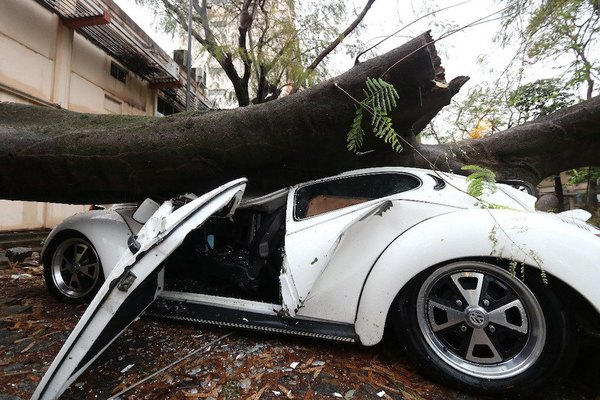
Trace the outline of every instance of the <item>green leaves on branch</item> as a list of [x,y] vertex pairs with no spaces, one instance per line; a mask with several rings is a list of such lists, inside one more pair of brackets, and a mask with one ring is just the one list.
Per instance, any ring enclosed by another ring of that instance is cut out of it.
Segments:
[[596,89],[595,85],[600,75],[600,61],[597,50],[600,40],[600,15],[598,9],[599,5],[597,0],[507,0],[503,2],[507,7],[503,13],[501,25],[500,39],[504,47],[512,42],[517,41],[519,48],[517,55],[527,64],[538,65],[538,61],[551,60],[556,62],[555,68],[562,64],[560,75],[566,80],[567,88],[578,88],[582,85],[587,85],[587,99],[591,98]]
[[510,93],[507,104],[518,111],[517,122],[519,124],[550,114],[558,110],[572,105],[576,101],[576,96],[565,88],[567,85],[560,79],[555,78],[551,79],[539,79],[534,82],[521,85],[516,89]]
[[372,129],[375,136],[382,139],[392,147],[397,153],[403,150],[399,136],[392,126],[392,120],[389,114],[397,105],[397,100],[399,96],[394,86],[380,78],[375,79],[367,78],[366,83],[366,89],[362,89],[366,99],[359,102],[356,108],[355,116],[350,130],[347,135],[347,147],[349,151],[355,152],[359,150],[363,143],[365,133],[362,124],[365,110],[372,115],[371,122]]
[[363,140],[364,136],[364,130],[362,127],[363,115],[362,111],[361,106],[356,106],[356,111],[354,119],[350,130],[347,135],[347,147],[349,151],[355,152],[362,147]]
[[466,178],[467,186],[467,193],[480,201],[484,201],[482,198],[487,188],[491,194],[496,191],[496,176],[494,172],[486,168],[475,165],[466,165],[460,169],[473,172]]

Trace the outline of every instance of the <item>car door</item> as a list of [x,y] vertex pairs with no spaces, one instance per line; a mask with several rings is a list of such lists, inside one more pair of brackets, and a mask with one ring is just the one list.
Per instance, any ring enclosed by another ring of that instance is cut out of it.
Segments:
[[344,234],[348,228],[374,212],[383,212],[380,207],[385,207],[392,195],[417,188],[422,182],[414,175],[391,172],[389,173],[365,173],[354,175],[341,176],[300,186],[291,190],[288,199],[285,244],[285,257],[280,280],[284,313],[293,317],[310,296],[311,290],[333,257]]
[[163,272],[162,263],[183,241],[188,233],[199,226],[209,217],[219,211],[226,214],[231,214],[241,199],[247,179],[239,179],[228,183],[174,210],[171,202],[165,202],[144,225],[138,235],[136,245],[123,255],[74,329],[36,389],[32,399],[55,399],[123,332],[125,328],[153,302],[163,286]]

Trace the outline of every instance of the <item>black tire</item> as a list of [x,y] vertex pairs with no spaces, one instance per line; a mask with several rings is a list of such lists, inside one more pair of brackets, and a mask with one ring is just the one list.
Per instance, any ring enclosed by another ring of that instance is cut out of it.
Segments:
[[76,231],[69,230],[62,232],[54,237],[45,250],[43,258],[44,270],[44,276],[47,288],[53,297],[62,302],[77,304],[83,304],[91,301],[105,280],[100,259],[96,250],[88,238]]
[[422,371],[434,379],[464,391],[486,395],[524,395],[556,382],[559,376],[565,376],[572,366],[578,352],[578,343],[576,331],[565,309],[552,290],[552,285],[542,283],[539,271],[529,271],[524,282],[510,275],[506,270],[492,264],[474,261],[461,261],[425,271],[414,278],[398,296],[390,315],[394,330],[408,354]]

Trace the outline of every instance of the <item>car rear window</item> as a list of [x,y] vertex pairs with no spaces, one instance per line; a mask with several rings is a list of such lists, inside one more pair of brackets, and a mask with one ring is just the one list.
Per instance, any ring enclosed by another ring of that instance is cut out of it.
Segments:
[[294,215],[296,219],[303,219],[364,202],[417,188],[421,185],[421,181],[415,176],[397,173],[382,173],[378,174],[362,175],[338,178],[305,186],[298,189],[295,195],[295,210]]

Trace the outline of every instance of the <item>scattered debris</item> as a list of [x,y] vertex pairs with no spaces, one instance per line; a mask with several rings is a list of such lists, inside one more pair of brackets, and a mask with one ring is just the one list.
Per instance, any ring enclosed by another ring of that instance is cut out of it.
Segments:
[[34,340],[22,350],[21,349],[21,353],[25,353],[31,349],[36,343],[36,341]]
[[19,274],[15,274],[11,275],[11,279],[15,280],[20,279],[28,279],[33,278],[33,275],[26,273],[23,273]]
[[[247,400],[290,399],[330,399],[457,400],[478,400],[432,383],[414,371],[414,366],[395,350],[395,342],[385,343],[373,348],[281,336],[244,332],[223,339],[224,330],[143,317],[131,325],[84,374],[77,379],[60,399],[69,400],[93,398],[150,399],[243,399]],[[37,384],[86,307],[58,303],[48,294],[42,276],[33,272],[43,267],[27,266],[25,262],[0,272],[0,400],[29,399]],[[548,396],[531,400],[567,398],[571,400],[599,400],[600,382],[596,377],[600,364],[600,350],[594,348],[583,352],[584,359],[563,386]],[[27,279],[10,279],[24,270],[33,276]],[[167,365],[154,373],[157,365]]]
[[28,247],[14,247],[6,250],[6,256],[10,262],[15,263],[24,261],[27,258],[32,256],[33,249]]
[[241,389],[244,391],[246,391],[252,387],[252,380],[248,378],[247,378],[240,380],[239,385],[240,389]]
[[30,305],[13,305],[9,306],[4,306],[3,308],[3,312],[9,314],[20,314],[31,313],[32,311],[32,306]]
[[230,332],[207,344],[202,346],[199,348],[176,360],[165,367],[149,375],[143,379],[128,387],[115,394],[108,399],[117,399],[121,395],[129,391],[139,385],[151,379],[174,366],[182,362],[203,350],[208,349],[213,345],[219,342],[229,336],[233,334],[233,332]]
[[130,364],[128,365],[119,372],[121,373],[125,373],[131,369],[135,364]]

